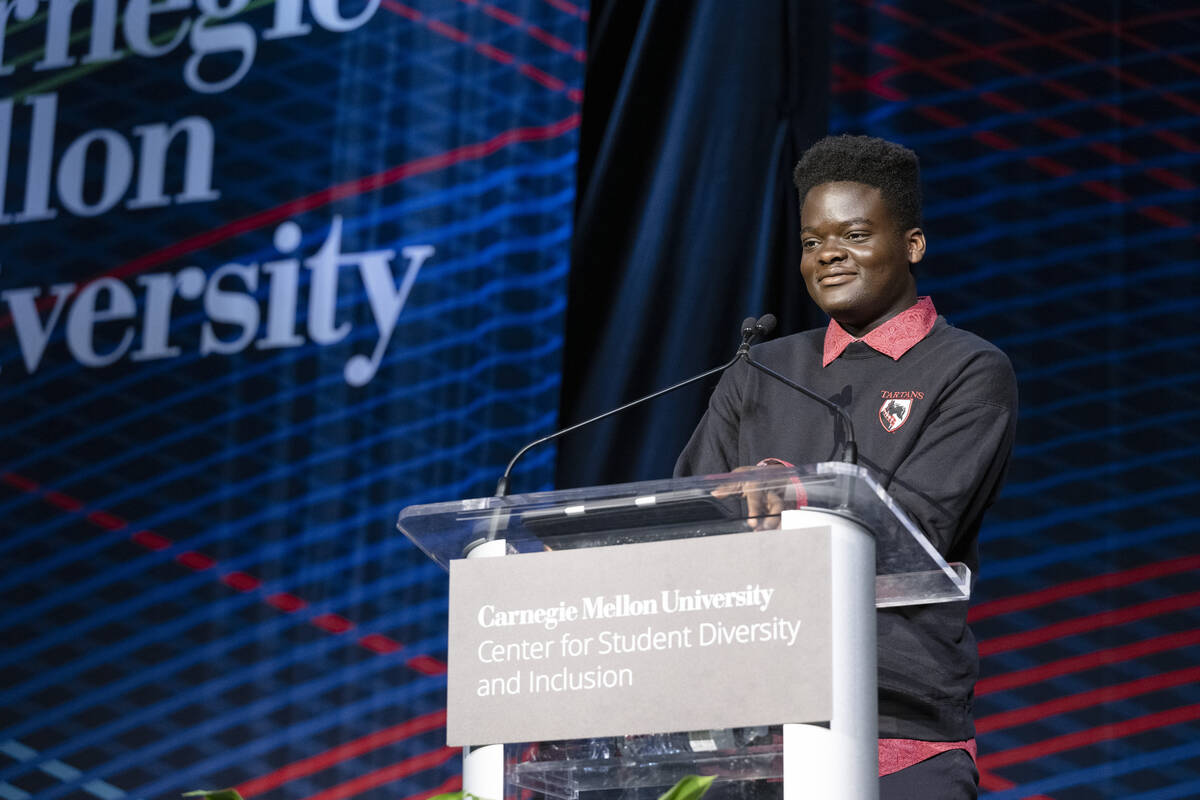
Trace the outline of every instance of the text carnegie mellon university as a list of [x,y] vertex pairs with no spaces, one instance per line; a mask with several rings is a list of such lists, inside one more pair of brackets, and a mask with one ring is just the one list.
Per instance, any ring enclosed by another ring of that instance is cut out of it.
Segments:
[[489,604],[480,607],[476,621],[481,627],[491,628],[533,625],[553,630],[562,622],[598,619],[609,619],[751,607],[766,612],[776,589],[747,584],[743,589],[709,592],[698,589],[691,593],[665,589],[657,597],[634,598],[628,594],[598,595],[583,598],[577,603],[561,602],[557,605],[538,608],[505,610]]

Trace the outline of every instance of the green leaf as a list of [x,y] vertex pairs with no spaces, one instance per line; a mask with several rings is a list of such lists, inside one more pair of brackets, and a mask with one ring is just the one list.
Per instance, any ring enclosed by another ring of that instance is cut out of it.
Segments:
[[689,775],[681,779],[658,799],[661,800],[699,800],[710,788],[715,776],[703,776]]
[[203,798],[203,800],[244,800],[239,792],[234,789],[222,789],[220,790],[199,790],[186,792],[181,796]]
[[461,791],[443,793],[430,798],[428,800],[488,800],[475,795]]

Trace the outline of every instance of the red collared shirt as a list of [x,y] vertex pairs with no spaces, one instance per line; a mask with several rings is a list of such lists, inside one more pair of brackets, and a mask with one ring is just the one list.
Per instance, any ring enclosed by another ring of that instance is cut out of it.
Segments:
[[929,296],[921,296],[914,305],[891,318],[858,340],[846,331],[832,318],[827,327],[824,341],[822,366],[828,366],[853,342],[860,341],[879,352],[897,360],[928,334],[936,321],[938,314]]

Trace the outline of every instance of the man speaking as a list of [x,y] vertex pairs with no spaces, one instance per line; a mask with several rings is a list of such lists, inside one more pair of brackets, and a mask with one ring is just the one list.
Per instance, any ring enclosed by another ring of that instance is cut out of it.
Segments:
[[[925,255],[918,159],[908,148],[876,138],[840,136],[817,141],[803,156],[793,173],[801,204],[802,273],[811,298],[831,318],[827,326],[756,346],[756,360],[842,406],[852,417],[862,463],[901,504],[944,558],[978,569],[978,535],[983,515],[999,491],[1012,447],[1017,406],[1015,376],[1006,355],[986,341],[950,325],[928,297],[918,297],[913,268]],[[880,800],[946,800],[977,797],[972,699],[978,672],[977,646],[966,622],[966,603],[950,603],[878,611]],[[675,476],[729,472],[740,466],[775,463],[798,464],[838,460],[846,440],[843,426],[831,424],[830,410],[741,362],[724,373],[703,417],[675,466]],[[777,513],[769,499],[749,498],[752,513]]]

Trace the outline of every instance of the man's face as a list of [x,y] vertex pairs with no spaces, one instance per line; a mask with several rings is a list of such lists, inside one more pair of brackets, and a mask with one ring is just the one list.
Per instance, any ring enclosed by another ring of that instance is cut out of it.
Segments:
[[802,273],[811,296],[820,308],[858,338],[916,302],[916,288],[909,267],[922,259],[925,248],[924,236],[919,228],[904,230],[899,229],[878,188],[854,182],[832,182],[813,187],[808,193],[801,208]]

